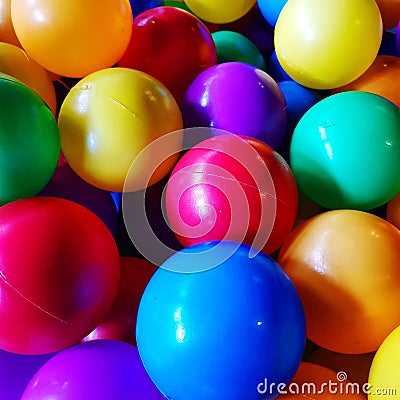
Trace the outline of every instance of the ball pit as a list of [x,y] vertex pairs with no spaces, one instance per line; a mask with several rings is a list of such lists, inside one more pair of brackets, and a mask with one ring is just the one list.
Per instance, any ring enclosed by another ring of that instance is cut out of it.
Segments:
[[[325,388],[320,394],[289,393],[277,399],[366,399],[362,389],[369,385],[369,399],[400,399],[398,304],[400,163],[398,89],[400,45],[399,0],[257,0],[165,0],[67,0],[0,0],[0,74],[0,123],[0,399],[21,400],[141,399],[160,400],[165,396],[150,382],[152,377],[169,400],[275,400],[280,382]],[[211,235],[178,242],[177,237],[202,227],[207,220],[215,231],[225,232],[228,225],[236,226],[237,241],[204,242],[217,237]],[[331,392],[328,383],[339,380],[359,389],[362,394]],[[205,168],[192,164],[200,141],[212,144],[203,154]],[[221,148],[231,162],[212,164]],[[245,141],[252,152],[232,146],[232,140]],[[218,127],[240,136],[222,137]],[[221,41],[233,49],[223,55]],[[190,130],[209,132],[191,137]],[[217,175],[207,169],[219,167]]]

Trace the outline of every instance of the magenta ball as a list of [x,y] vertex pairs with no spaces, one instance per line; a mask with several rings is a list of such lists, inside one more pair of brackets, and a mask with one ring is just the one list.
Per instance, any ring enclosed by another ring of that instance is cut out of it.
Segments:
[[235,134],[248,136],[262,141],[276,149],[280,146],[284,136],[287,120],[285,99],[278,85],[267,73],[248,64],[237,62],[229,62],[210,67],[199,75],[191,84],[185,94],[182,104],[182,110],[185,127],[211,127],[221,129]]
[[109,340],[97,340],[79,344],[62,351],[45,363],[33,377],[25,389],[21,400],[69,400],[110,399],[130,399],[163,400],[164,397],[155,386],[147,374],[143,366],[136,347],[124,342]]

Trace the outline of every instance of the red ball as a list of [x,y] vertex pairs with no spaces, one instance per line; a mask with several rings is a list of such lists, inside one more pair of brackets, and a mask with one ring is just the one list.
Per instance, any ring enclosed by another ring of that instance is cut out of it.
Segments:
[[166,199],[166,207],[169,224],[180,242],[185,246],[212,240],[232,240],[246,243],[269,254],[278,249],[292,229],[297,213],[298,200],[296,183],[289,167],[282,157],[270,147],[257,139],[232,135],[222,135],[213,137],[202,142],[190,149],[180,160],[173,171],[167,186]]
[[195,77],[209,67],[217,63],[217,55],[215,45],[209,30],[197,17],[184,10],[173,7],[162,6],[151,9],[142,13],[134,19],[130,42],[126,51],[119,63],[119,67],[127,67],[145,72],[157,79],[168,88],[179,103],[188,87]]
[[0,285],[0,348],[10,352],[33,355],[58,351],[78,342],[99,324],[111,307],[118,289],[120,270],[118,250],[111,234],[102,221],[94,214],[83,206],[68,200],[48,197],[35,197],[12,202],[0,208],[0,240],[2,244],[0,255],[1,276]]
[[139,305],[142,295],[147,284],[157,269],[155,265],[144,259],[133,257],[121,257],[121,277],[119,290],[116,298],[114,304],[105,318],[88,336],[83,339],[83,342],[103,339],[124,341],[136,345],[136,319]]

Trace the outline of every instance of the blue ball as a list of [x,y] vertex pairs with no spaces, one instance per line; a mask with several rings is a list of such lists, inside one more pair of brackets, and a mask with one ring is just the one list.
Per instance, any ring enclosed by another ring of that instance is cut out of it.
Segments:
[[277,82],[292,80],[293,80],[285,71],[282,67],[277,57],[276,52],[274,49],[267,63],[266,70],[267,73]]
[[135,17],[143,12],[156,7],[162,6],[164,5],[163,0],[130,0],[130,2],[132,10],[133,17]]
[[266,20],[271,26],[275,26],[280,13],[287,2],[287,0],[258,0],[258,6],[263,16]]
[[272,258],[244,244],[223,241],[201,243],[184,249],[170,257],[156,272],[145,289],[139,308],[137,320],[137,343],[139,352],[147,372],[163,394],[169,399],[190,400],[239,400],[272,399],[278,396],[272,383],[289,383],[300,363],[305,344],[305,316],[298,293],[287,275]]

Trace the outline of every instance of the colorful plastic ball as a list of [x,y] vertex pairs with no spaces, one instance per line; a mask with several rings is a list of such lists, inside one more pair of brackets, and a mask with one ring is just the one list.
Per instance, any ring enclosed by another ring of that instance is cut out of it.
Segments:
[[132,13],[129,0],[110,0],[106,1],[88,0],[68,0],[61,8],[59,3],[52,0],[13,0],[11,6],[11,15],[16,34],[27,54],[46,69],[62,76],[81,78],[95,71],[113,66],[122,56],[129,42],[132,29]]
[[368,384],[369,382],[370,392],[368,398],[370,400],[385,399],[396,400],[400,399],[400,367],[398,362],[400,355],[400,327],[396,327],[385,339],[379,348],[373,360],[369,374]]
[[387,30],[391,28],[396,27],[400,19],[400,2],[397,0],[376,0],[378,6],[382,17],[383,25],[383,29]]
[[2,399],[13,400],[20,400],[25,388],[38,369],[54,355],[52,354],[34,356],[29,356],[16,354],[0,350],[0,391]]
[[[250,247],[232,242],[206,242],[185,249],[169,258],[152,277],[144,292],[139,308],[137,324],[137,340],[139,352],[147,372],[164,395],[171,399],[225,400],[262,399],[276,398],[276,390],[271,396],[263,397],[257,392],[257,385],[266,378],[274,382],[289,382],[294,374],[300,361],[305,342],[304,317],[302,306],[295,288],[279,266],[271,258],[260,252],[253,258],[249,257]],[[203,271],[199,273],[188,273],[198,269]]]
[[[124,188],[125,179],[133,161],[148,144],[167,133],[182,129],[181,113],[176,102],[171,94],[162,84],[152,77],[140,71],[122,68],[109,68],[89,75],[72,88],[62,105],[58,121],[60,130],[62,151],[69,164],[78,175],[89,183],[104,190],[122,192]],[[147,176],[146,171],[151,170],[158,159],[161,149],[155,147],[155,154],[150,154],[138,167],[136,172],[131,174],[128,190],[140,190],[146,187],[149,183],[143,176]],[[150,183],[154,183],[166,175],[172,167],[182,144],[182,135],[176,134],[168,144],[169,148],[163,150],[175,155],[160,164]]]
[[0,42],[9,43],[21,47],[21,45],[15,33],[11,17],[11,0],[0,0]]
[[397,52],[400,57],[400,20],[399,23],[397,27],[396,36],[396,42]]
[[111,399],[132,399],[163,400],[164,398],[149,378],[142,364],[136,347],[120,341],[104,340],[98,340],[73,346],[57,354],[41,367],[31,380],[24,392],[20,400],[64,400]]
[[143,12],[153,8],[162,6],[164,5],[163,0],[129,0],[132,10],[133,17],[135,17]]
[[208,127],[217,128],[235,134],[248,136],[263,141],[275,149],[279,147],[283,139],[287,122],[286,105],[283,95],[277,84],[268,74],[254,66],[238,62],[230,62],[211,67],[198,76],[189,87],[185,95],[181,106],[185,127]]
[[262,14],[266,20],[271,26],[275,26],[277,22],[279,16],[283,8],[287,2],[287,0],[277,0],[273,1],[265,0],[257,0],[257,3],[260,10]]
[[322,2],[318,0],[294,0],[286,3],[278,19],[275,29],[275,46],[278,59],[285,71],[295,80],[304,86],[316,89],[331,89],[346,85],[361,76],[373,62],[378,52],[382,37],[382,25],[381,16],[375,0],[326,0]]
[[185,2],[190,9],[196,16],[205,21],[217,24],[226,24],[237,20],[247,14],[255,4],[256,0],[217,0],[212,2],[212,3],[207,0],[185,0]]
[[336,210],[319,214],[300,225],[289,235],[280,251],[278,262],[290,277],[299,293],[305,309],[307,325],[307,337],[318,345],[332,351],[349,354],[358,354],[376,351],[388,333],[400,324],[400,274],[397,267],[400,262],[400,255],[398,251],[400,243],[400,231],[388,222],[371,214],[355,210]]
[[0,205],[22,198],[34,196],[48,183],[56,168],[60,152],[60,139],[56,121],[51,111],[37,94],[19,81],[12,77],[4,74],[0,74],[0,179],[1,183],[0,190]]
[[51,79],[46,70],[34,61],[30,59],[22,49],[16,46],[6,43],[0,42],[0,72],[7,74],[16,78],[33,90],[44,100],[55,115],[57,106],[55,89]]
[[290,162],[297,184],[310,199],[327,208],[353,208],[363,210],[369,210],[384,204],[400,191],[400,178],[396,171],[400,165],[400,115],[397,106],[382,97],[370,93],[353,91],[336,94],[322,100],[312,107],[301,119],[294,132],[290,148]]
[[169,224],[181,243],[185,246],[211,240],[232,240],[246,243],[263,250],[267,254],[274,252],[282,243],[293,227],[297,211],[297,188],[292,173],[283,158],[270,147],[259,141],[234,135],[221,135],[203,141],[188,151],[179,161],[175,167],[169,180],[166,193],[166,209]]
[[285,71],[282,67],[277,57],[275,49],[271,54],[268,61],[266,68],[266,72],[277,82],[285,81],[289,81],[293,80]]
[[217,63],[217,55],[215,46],[210,33],[203,22],[190,13],[175,7],[157,7],[141,14],[134,19],[132,35],[128,48],[119,62],[119,66],[139,70],[147,73],[157,79],[169,89],[179,104],[187,88],[195,77],[207,68]]
[[88,335],[82,341],[100,340],[103,339],[124,341],[131,344],[136,345],[136,323],[137,313],[142,294],[150,279],[158,268],[145,259],[130,257],[121,257],[121,276],[119,290],[112,307],[107,315],[99,325]]
[[393,56],[384,56],[382,55],[377,57],[369,69],[360,77],[358,79],[347,85],[334,90],[333,93],[339,93],[345,91],[363,91],[379,95],[387,99],[400,107],[400,92],[398,87],[398,83],[400,75],[400,58]]
[[86,207],[100,218],[106,225],[114,236],[117,232],[117,209],[109,192],[104,191],[89,184],[78,176],[69,165],[58,166],[50,181],[46,186],[39,194],[41,196],[58,197],[73,201]]
[[368,378],[369,372],[375,353],[357,354],[345,354],[333,352],[322,348],[319,348],[310,356],[308,361],[312,363],[324,366],[338,372],[345,372],[349,381],[360,385],[360,388],[368,382]]
[[353,386],[353,382],[347,380],[347,375],[345,371],[341,371],[337,372],[329,368],[309,362],[302,362],[299,367],[291,383],[282,390],[283,394],[280,400],[330,400],[333,398],[343,400],[365,400],[365,394],[363,390],[363,385],[358,386]]
[[0,291],[2,300],[0,307],[0,349],[22,354],[42,354],[57,351],[78,342],[95,328],[105,316],[114,301],[118,288],[120,272],[118,251],[111,233],[100,219],[84,207],[69,200],[47,197],[37,197],[13,202],[0,207],[0,235],[3,248],[0,261],[2,267]]
[[163,5],[165,6],[174,7],[190,12],[191,12],[190,10],[184,2],[178,1],[164,1]]
[[265,61],[260,51],[252,41],[239,33],[231,31],[218,31],[211,34],[216,46],[218,59],[218,63],[237,61],[246,63],[255,66],[260,69],[265,70],[266,68]]
[[381,45],[379,50],[378,55],[388,55],[398,57],[399,55],[396,45],[396,32],[390,31],[384,31],[383,33]]
[[260,50],[265,60],[268,59],[274,48],[274,29],[265,20],[257,7],[253,7],[250,11],[237,21],[224,25],[220,28],[240,33],[252,41]]

